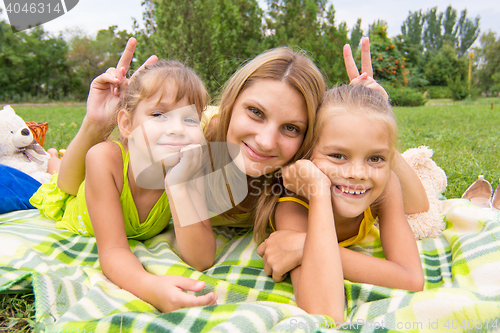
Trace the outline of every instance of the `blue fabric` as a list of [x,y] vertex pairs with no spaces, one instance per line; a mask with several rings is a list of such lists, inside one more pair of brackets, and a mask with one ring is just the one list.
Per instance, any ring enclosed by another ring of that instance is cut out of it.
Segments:
[[33,209],[34,207],[29,202],[30,197],[34,194],[41,185],[41,183],[25,173],[11,167],[0,164],[0,214],[18,210]]

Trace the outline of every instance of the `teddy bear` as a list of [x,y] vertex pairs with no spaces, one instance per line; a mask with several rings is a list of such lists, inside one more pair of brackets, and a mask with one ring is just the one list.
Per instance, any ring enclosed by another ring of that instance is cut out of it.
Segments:
[[413,169],[421,181],[427,194],[429,202],[429,210],[425,212],[406,215],[409,223],[414,235],[417,240],[430,237],[433,238],[439,235],[445,228],[445,224],[440,214],[441,208],[441,201],[438,196],[447,188],[447,177],[444,171],[431,159],[433,152],[431,149],[425,146],[420,146],[422,147],[409,149],[402,154],[403,157]]
[[48,162],[51,156],[34,140],[32,133],[22,118],[17,115],[12,107],[7,104],[0,112],[0,164],[6,165],[12,167],[25,173],[32,177],[41,183],[45,183],[49,181],[52,176],[47,172],[48,166]]

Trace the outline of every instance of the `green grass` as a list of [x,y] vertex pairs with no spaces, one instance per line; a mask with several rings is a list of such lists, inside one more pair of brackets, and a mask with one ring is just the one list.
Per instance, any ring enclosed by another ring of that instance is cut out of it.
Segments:
[[53,147],[59,149],[67,148],[72,139],[76,134],[82,122],[85,115],[85,104],[80,103],[78,104],[65,104],[43,105],[11,105],[19,116],[25,121],[44,122],[48,122],[49,126],[44,145],[45,150]]
[[[483,174],[496,188],[500,174],[500,98],[482,98],[477,100],[457,102],[455,104],[450,100],[430,100],[425,107],[396,107],[395,112],[399,125],[401,151],[423,145],[428,146],[434,150],[433,159],[448,175],[448,187],[444,194],[448,198],[460,197],[470,184],[476,180],[478,175]],[[59,149],[66,148],[76,133],[83,119],[85,112],[85,104],[65,105],[59,104],[43,106],[37,105],[31,106],[13,105],[14,109],[25,121],[48,122],[50,127],[43,148],[55,147]],[[0,296],[0,332],[27,332],[35,329],[34,316],[34,299],[32,294],[11,296]],[[495,104],[491,111],[491,103]]]
[[31,332],[36,326],[34,312],[35,314],[34,303],[34,299],[33,294],[20,295],[17,294],[13,295],[0,295],[0,332]]
[[[399,126],[400,138],[400,151],[423,145],[428,146],[434,150],[433,160],[446,172],[448,179],[448,186],[444,194],[448,198],[460,197],[470,184],[477,179],[477,175],[484,175],[486,179],[490,181],[495,188],[499,184],[500,172],[500,98],[487,98],[469,102],[460,102],[455,105],[440,105],[409,108],[397,107],[395,111]],[[491,110],[492,101],[495,107]]]

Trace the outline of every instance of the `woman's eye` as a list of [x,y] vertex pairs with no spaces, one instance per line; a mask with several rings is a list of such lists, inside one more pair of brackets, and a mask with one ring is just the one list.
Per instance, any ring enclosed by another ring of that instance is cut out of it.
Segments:
[[264,117],[263,116],[263,112],[255,108],[250,108],[252,107],[248,108],[252,114],[260,118]]
[[287,125],[284,127],[286,131],[290,132],[294,132],[298,133],[299,131],[300,130],[296,127],[291,125]]
[[373,163],[378,163],[384,161],[384,158],[380,156],[372,156],[374,157],[370,157],[369,161]]

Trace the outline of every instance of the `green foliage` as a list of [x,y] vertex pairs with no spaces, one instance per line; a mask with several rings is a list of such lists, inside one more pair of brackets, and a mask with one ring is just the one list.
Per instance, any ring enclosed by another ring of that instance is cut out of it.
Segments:
[[40,27],[36,27],[27,32],[22,31],[14,34],[9,26],[4,22],[0,20],[0,87],[0,101],[9,102],[18,99],[20,95],[29,100],[45,98],[58,99],[64,99],[71,95],[71,72],[66,59],[67,45],[62,36],[54,37],[50,36]]
[[449,5],[444,12],[438,12],[436,7],[429,9],[425,13],[421,11],[411,12],[401,27],[401,34],[397,36],[395,44],[405,57],[409,70],[408,84],[413,87],[422,87],[428,85],[446,85],[448,76],[455,78],[459,72],[462,76],[467,69],[467,65],[464,56],[475,41],[479,35],[479,17],[472,19],[467,18],[467,9],[462,10],[459,16],[457,11]]
[[480,47],[475,49],[476,61],[481,64],[477,72],[477,84],[481,90],[490,94],[498,94],[500,91],[500,36],[497,40],[497,36],[495,32],[490,31],[483,34],[480,39]]
[[324,72],[330,86],[347,78],[343,61],[342,46],[348,42],[347,29],[344,23],[335,26],[335,10],[332,4],[327,9],[325,0],[268,0],[268,10],[264,31],[269,32],[265,39],[266,47],[290,46],[294,48],[298,47],[307,51],[318,67]]
[[456,74],[455,80],[449,77],[447,77],[447,85],[450,91],[451,91],[453,101],[454,100],[462,100],[469,96],[469,91],[467,82],[460,74]]
[[359,17],[356,24],[351,31],[350,44],[353,54],[355,54],[360,44],[360,42],[363,36],[363,31],[361,28],[361,23],[362,21]]
[[406,87],[396,87],[392,86],[386,82],[382,82],[383,87],[387,92],[391,100],[391,103],[396,106],[420,106],[424,105],[425,101],[423,94],[415,89]]
[[431,99],[452,98],[452,93],[450,89],[448,87],[444,86],[430,86],[426,87],[426,93],[427,97]]
[[[392,41],[388,38],[386,29],[387,25],[385,22],[378,22],[370,26],[371,52],[372,58],[372,62],[374,73],[374,79],[384,81],[396,86],[406,86],[408,82],[406,76],[409,71],[404,67],[406,66],[405,59]],[[360,59],[359,54],[356,58]]]
[[459,75],[466,78],[468,75],[468,56],[458,57],[455,48],[447,43],[437,52],[427,52],[425,56],[425,64],[424,72],[430,85],[447,85],[448,81],[447,78],[450,77],[454,79]]
[[153,2],[149,1],[145,3],[146,7],[144,16],[148,19],[146,29],[136,33],[139,41],[139,50],[143,45],[148,44],[148,54],[138,53],[139,62],[143,61],[151,54],[155,54],[162,58],[179,60],[195,70],[203,80],[211,93],[216,92],[219,88],[232,74],[243,61],[256,55],[263,51],[262,44],[261,22],[263,13],[256,0],[217,0],[211,1],[195,0],[191,1],[177,0],[161,0]]
[[103,73],[110,67],[115,67],[125,47],[127,40],[131,35],[124,30],[119,32],[116,26],[111,26],[106,30],[100,30],[95,37],[90,37],[79,31],[73,31],[69,43],[69,50],[67,56],[68,65],[71,67],[75,77],[71,82],[74,96],[78,100],[85,100],[87,96],[90,84],[95,77]]

